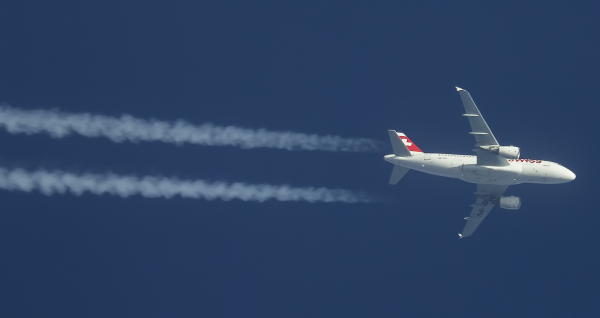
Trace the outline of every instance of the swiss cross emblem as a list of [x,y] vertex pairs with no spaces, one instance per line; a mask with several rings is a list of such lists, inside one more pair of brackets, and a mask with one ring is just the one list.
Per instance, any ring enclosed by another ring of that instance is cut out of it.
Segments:
[[412,143],[407,140],[409,139],[405,139],[401,138],[401,139],[404,143],[406,146],[412,146]]
[[485,210],[483,207],[479,209],[479,213],[477,213],[478,216],[482,216],[484,214]]

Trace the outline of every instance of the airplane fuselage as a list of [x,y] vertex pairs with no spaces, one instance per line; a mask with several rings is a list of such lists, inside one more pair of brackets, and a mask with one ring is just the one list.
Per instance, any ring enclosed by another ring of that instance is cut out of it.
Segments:
[[512,185],[524,183],[551,184],[565,183],[575,179],[575,174],[566,168],[556,163],[542,160],[520,159],[509,159],[509,165],[505,166],[493,166],[477,165],[477,157],[470,155],[464,155],[433,153],[411,152],[412,156],[407,157],[391,155],[385,155],[384,160],[397,165],[434,175],[460,179],[467,182],[479,184]]

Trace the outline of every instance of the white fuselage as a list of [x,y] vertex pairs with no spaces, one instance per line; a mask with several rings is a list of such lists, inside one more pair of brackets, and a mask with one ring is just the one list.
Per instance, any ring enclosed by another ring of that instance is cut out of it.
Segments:
[[470,155],[462,155],[433,153],[411,152],[412,156],[404,157],[391,154],[384,157],[385,160],[396,165],[431,174],[440,176],[460,179],[467,182],[481,184],[511,185],[525,183],[552,184],[563,183],[571,181],[575,179],[575,174],[568,169],[554,162],[540,160],[522,159],[509,159],[510,166],[491,166],[477,165],[477,157]]

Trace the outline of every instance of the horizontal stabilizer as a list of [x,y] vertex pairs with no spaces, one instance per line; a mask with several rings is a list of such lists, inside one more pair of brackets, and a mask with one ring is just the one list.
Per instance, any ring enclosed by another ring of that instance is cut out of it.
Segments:
[[396,156],[400,156],[405,157],[411,156],[411,154],[404,142],[400,139],[396,131],[392,130],[388,130],[389,135],[393,150],[393,151]]
[[394,165],[392,173],[389,182],[389,184],[394,185],[398,183],[410,169],[402,166]]

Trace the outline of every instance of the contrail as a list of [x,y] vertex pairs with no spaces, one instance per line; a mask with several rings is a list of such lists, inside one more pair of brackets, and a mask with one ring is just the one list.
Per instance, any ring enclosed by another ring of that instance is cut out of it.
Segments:
[[283,131],[268,131],[264,129],[252,129],[229,126],[220,126],[209,123],[195,125],[182,120],[171,122],[141,119],[125,114],[120,117],[113,117],[83,113],[68,113],[55,110],[22,110],[3,105],[0,108],[0,126],[9,132],[15,134],[21,133],[28,134],[45,133],[55,138],[62,138],[75,133],[86,137],[105,137],[115,142],[161,141],[166,143],[181,144],[186,143],[209,146],[234,146],[246,149],[251,148],[269,148],[291,150],[311,150],[357,152],[366,152],[377,151],[380,147],[380,142],[371,139],[361,138],[347,138],[331,135],[322,136],[318,135]]
[[43,170],[31,171],[20,169],[12,169],[0,168],[0,189],[30,192],[36,190],[46,195],[71,193],[77,195],[81,195],[86,192],[97,195],[108,194],[124,197],[138,195],[148,198],[171,198],[176,197],[211,200],[223,200],[227,201],[237,199],[244,201],[254,201],[263,202],[268,200],[287,201],[323,202],[365,203],[377,201],[361,192],[354,192],[349,190],[306,187],[302,188],[285,185],[254,184],[218,182],[210,182],[202,180],[184,180],[173,178],[150,176],[140,177],[111,174],[77,174],[60,171],[47,171]]

